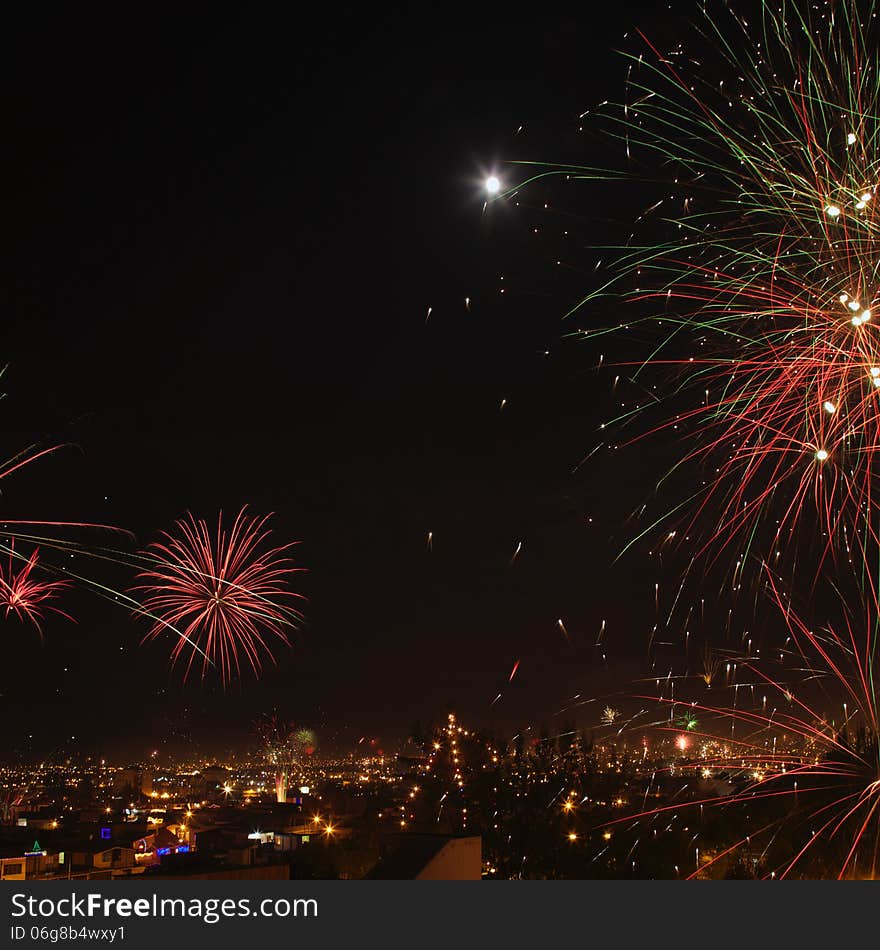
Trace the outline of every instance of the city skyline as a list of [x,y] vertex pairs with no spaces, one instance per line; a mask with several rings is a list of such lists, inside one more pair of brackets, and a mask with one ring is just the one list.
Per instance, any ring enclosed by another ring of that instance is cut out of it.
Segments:
[[[531,37],[560,68],[509,75],[504,60],[524,66],[522,24],[504,22],[490,44],[447,17],[425,32],[423,10],[383,19],[359,8],[262,18],[241,11],[122,32],[113,20],[14,13],[16,95],[6,156],[13,251],[8,257],[0,467],[0,609],[7,673],[0,680],[3,846],[15,876],[249,873],[266,879],[391,877],[411,861],[466,878],[875,876],[880,846],[880,715],[873,676],[880,648],[880,535],[873,474],[878,470],[880,78],[878,0],[746,0],[703,4],[621,5],[586,25],[584,12],[559,9],[538,20]],[[53,845],[20,852],[31,827],[53,834]],[[483,71],[424,69],[451,54]],[[333,800],[332,816],[305,818],[310,804]],[[168,807],[156,807],[153,780],[166,784]]]

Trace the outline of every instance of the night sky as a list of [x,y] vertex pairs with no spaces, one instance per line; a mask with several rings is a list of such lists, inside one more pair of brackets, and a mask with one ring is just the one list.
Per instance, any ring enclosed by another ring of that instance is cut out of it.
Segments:
[[[211,19],[89,20],[80,11],[8,20],[5,211],[10,246],[4,290],[4,455],[40,437],[77,444],[4,482],[0,506],[4,516],[103,521],[129,528],[143,546],[186,511],[210,518],[248,503],[256,513],[274,512],[278,541],[297,540],[307,623],[258,684],[249,676],[226,692],[169,670],[170,641],[138,646],[145,625],[79,590],[64,597],[79,623],[50,619],[44,638],[12,618],[3,622],[2,732],[10,753],[68,746],[135,755],[188,734],[211,751],[242,744],[256,715],[270,711],[315,727],[328,745],[373,735],[386,743],[453,706],[472,723],[505,731],[548,723],[574,693],[601,696],[624,688],[640,670],[653,590],[638,558],[612,564],[627,535],[622,521],[651,488],[637,453],[619,465],[602,457],[574,470],[593,446],[609,397],[609,377],[595,371],[597,352],[568,340],[562,316],[594,280],[596,230],[616,212],[608,195],[584,196],[594,217],[541,216],[541,190],[529,193],[529,208],[495,205],[483,213],[482,181],[490,170],[517,177],[505,160],[592,161],[604,157],[577,135],[578,115],[602,99],[621,96],[625,67],[614,51],[627,27],[653,22],[643,9],[617,4],[613,21],[599,21],[581,5],[552,11],[539,22],[495,24],[445,9],[383,19],[334,7],[310,20],[212,13]],[[78,568],[122,589],[133,581],[129,571],[80,560]],[[606,663],[594,645],[603,618],[610,632]]]

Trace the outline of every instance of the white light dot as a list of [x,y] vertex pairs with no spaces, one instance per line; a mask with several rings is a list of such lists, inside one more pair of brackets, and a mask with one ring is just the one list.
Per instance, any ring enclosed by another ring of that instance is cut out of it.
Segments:
[[835,218],[841,214],[841,210],[838,206],[834,205],[827,205],[825,210],[829,217]]
[[836,410],[836,406],[830,401],[826,401],[823,403],[823,407],[828,413],[833,414]]
[[486,179],[485,184],[486,191],[490,194],[497,194],[501,187],[500,180],[495,176],[491,176]]
[[816,453],[816,459],[820,461],[825,461],[828,457],[828,452],[824,449],[819,449]]

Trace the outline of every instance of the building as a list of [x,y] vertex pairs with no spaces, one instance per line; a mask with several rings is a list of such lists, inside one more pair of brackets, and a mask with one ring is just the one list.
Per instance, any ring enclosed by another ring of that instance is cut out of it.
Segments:
[[202,783],[201,787],[202,793],[209,797],[222,793],[227,786],[230,776],[230,772],[226,767],[218,765],[212,765],[202,769],[200,775]]
[[22,856],[16,856],[14,857],[4,857],[0,858],[0,880],[26,880],[26,859]]
[[138,837],[132,841],[132,848],[135,853],[135,860],[138,865],[147,865],[159,863],[162,857],[170,854],[189,853],[191,849],[190,844],[182,841],[168,829],[163,827],[155,827],[150,832]]
[[108,846],[97,843],[72,852],[71,858],[73,870],[100,871],[112,871],[114,876],[121,876],[127,873],[131,873],[136,866],[135,851],[132,847]]
[[482,852],[480,836],[457,836],[411,833],[389,836],[383,844],[381,855],[377,864],[367,875],[367,879],[376,880],[482,880]]
[[50,876],[57,874],[65,859],[64,852],[50,852],[43,848],[37,840],[30,846],[11,843],[0,845],[0,880],[29,880],[34,878]]
[[131,767],[116,771],[113,776],[113,792],[119,795],[128,795],[132,797],[149,796],[152,791],[152,778],[151,774],[139,768]]

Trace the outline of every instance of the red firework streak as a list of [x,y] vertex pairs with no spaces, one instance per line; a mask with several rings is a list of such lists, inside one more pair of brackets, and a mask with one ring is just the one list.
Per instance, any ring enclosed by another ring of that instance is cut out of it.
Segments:
[[[9,556],[7,563],[0,562],[0,607],[5,609],[4,617],[9,618],[10,614],[15,614],[20,620],[32,623],[43,640],[43,634],[41,625],[46,609],[73,621],[71,615],[45,602],[55,597],[58,591],[71,586],[67,581],[46,581],[35,578],[32,575],[39,562],[39,549],[35,548],[28,559],[14,553],[14,543],[6,550]],[[14,562],[16,558],[25,563],[17,569]]]
[[224,686],[235,676],[240,676],[242,657],[257,677],[261,673],[264,654],[274,661],[269,641],[273,639],[289,645],[285,627],[293,627],[302,615],[287,602],[303,597],[288,588],[291,576],[303,569],[295,568],[286,553],[295,545],[265,547],[272,532],[265,527],[270,516],[261,517],[249,516],[243,506],[230,528],[224,528],[222,512],[218,515],[216,530],[213,534],[206,521],[189,514],[175,523],[176,534],[163,533],[164,540],[150,545],[144,553],[153,564],[137,576],[145,582],[134,589],[146,593],[139,612],[155,621],[143,641],[153,639],[169,632],[177,638],[171,654],[172,666],[186,656],[184,679],[188,677],[198,654],[202,659],[202,679],[212,667],[217,670]]
[[[685,706],[689,713],[725,724],[723,731],[693,729],[687,734],[694,748],[686,765],[675,765],[678,774],[726,774],[738,790],[650,809],[609,822],[602,827],[647,821],[689,808],[744,806],[771,800],[787,803],[783,814],[760,827],[749,827],[748,834],[698,867],[690,877],[707,876],[715,864],[747,846],[766,845],[769,851],[774,837],[784,826],[800,841],[766,872],[767,877],[810,876],[811,859],[824,858],[836,847],[837,877],[876,877],[880,867],[880,720],[872,673],[880,627],[880,601],[877,589],[869,580],[861,616],[846,615],[841,624],[814,631],[794,611],[771,577],[767,588],[784,617],[798,674],[798,684],[787,682],[778,674],[771,676],[752,659],[739,660],[734,675],[748,678],[727,685],[734,691],[731,706],[713,706],[656,696],[641,696],[671,708]],[[748,694],[755,686],[767,691],[778,705],[768,708],[766,694],[760,708],[745,708],[737,701],[738,689]],[[828,721],[811,693],[823,693],[825,700],[843,711],[840,722]],[[681,734],[671,715],[662,732]],[[786,737],[787,747],[776,746],[779,738]]]
[[873,509],[873,481],[877,471],[880,430],[877,402],[880,383],[880,339],[876,326],[853,322],[844,303],[835,300],[836,307],[822,306],[810,288],[770,284],[763,294],[731,277],[725,289],[681,282],[672,298],[689,293],[689,301],[724,302],[727,320],[754,321],[763,309],[766,328],[751,327],[748,342],[737,354],[668,361],[666,365],[682,367],[692,381],[721,395],[716,399],[707,398],[650,431],[688,429],[696,444],[680,461],[703,459],[714,467],[702,499],[684,527],[684,534],[690,533],[703,513],[710,513],[716,524],[710,542],[693,556],[705,554],[710,545],[718,552],[736,541],[741,532],[749,533],[758,519],[772,509],[777,524],[770,544],[784,543],[801,518],[806,503],[819,513],[828,555],[863,527],[874,537],[876,528],[865,514]]
[[[571,310],[599,301],[620,297],[636,304],[616,329],[625,332],[629,354],[637,327],[650,340],[649,350],[623,357],[642,393],[635,403],[621,402],[606,427],[631,424],[643,411],[662,415],[648,430],[685,437],[668,486],[679,495],[669,510],[629,543],[645,538],[673,515],[684,530],[663,532],[692,544],[691,563],[708,563],[733,547],[740,562],[785,564],[810,575],[811,591],[829,575],[843,620],[816,631],[794,613],[771,577],[766,588],[784,616],[795,664],[789,668],[784,648],[770,666],[749,655],[734,664],[729,707],[686,704],[690,714],[724,722],[725,737],[689,731],[688,762],[674,767],[735,776],[736,792],[692,803],[703,807],[770,800],[785,805],[786,816],[749,833],[751,838],[790,832],[797,840],[789,854],[774,859],[779,876],[803,873],[826,847],[841,877],[880,871],[880,735],[873,669],[879,649],[877,476],[880,472],[880,145],[875,118],[880,110],[877,4],[840,0],[831,5],[761,3],[760,30],[731,8],[709,12],[694,35],[695,47],[661,51],[643,36],[649,50],[629,55],[628,99],[608,112],[612,134],[625,142],[629,168],[621,173],[581,168],[584,180],[651,181],[658,189],[621,247],[607,247],[615,262],[609,278]],[[653,365],[678,377],[664,400],[642,384],[642,372]],[[743,709],[741,698],[759,688],[778,699],[778,708]],[[681,700],[660,696],[671,712],[665,728],[671,731]],[[854,580],[859,588],[858,606],[844,595],[843,585]],[[821,711],[843,708],[843,718],[827,723]],[[587,339],[615,329],[606,325],[581,331]],[[577,178],[578,168],[560,166],[551,173]],[[682,807],[677,804],[623,820],[638,819]],[[749,840],[745,838],[714,859],[718,860]]]
[[[612,269],[610,281],[577,305],[618,293],[638,305],[617,329],[645,328],[653,338],[650,354],[618,365],[678,368],[672,411],[654,430],[676,430],[693,442],[675,466],[698,459],[705,464],[702,485],[672,510],[684,515],[682,536],[695,537],[698,518],[712,521],[712,535],[692,556],[754,539],[758,521],[771,521],[773,536],[759,539],[766,551],[785,544],[800,524],[821,534],[824,551],[815,566],[847,549],[855,531],[877,536],[875,479],[880,471],[880,288],[875,263],[880,253],[880,179],[876,161],[880,140],[861,126],[880,109],[880,86],[876,64],[877,22],[862,30],[859,4],[845,0],[835,5],[836,25],[805,3],[800,24],[763,3],[766,42],[759,44],[735,14],[726,26],[707,16],[705,36],[725,39],[714,47],[717,73],[684,56],[665,54],[648,40],[631,77],[633,97],[611,130],[626,135],[627,151],[662,159],[663,177],[653,178],[653,161],[645,161],[659,200],[640,216],[634,234]],[[648,401],[626,406],[614,422],[628,424],[641,408],[664,409],[651,390]]]

